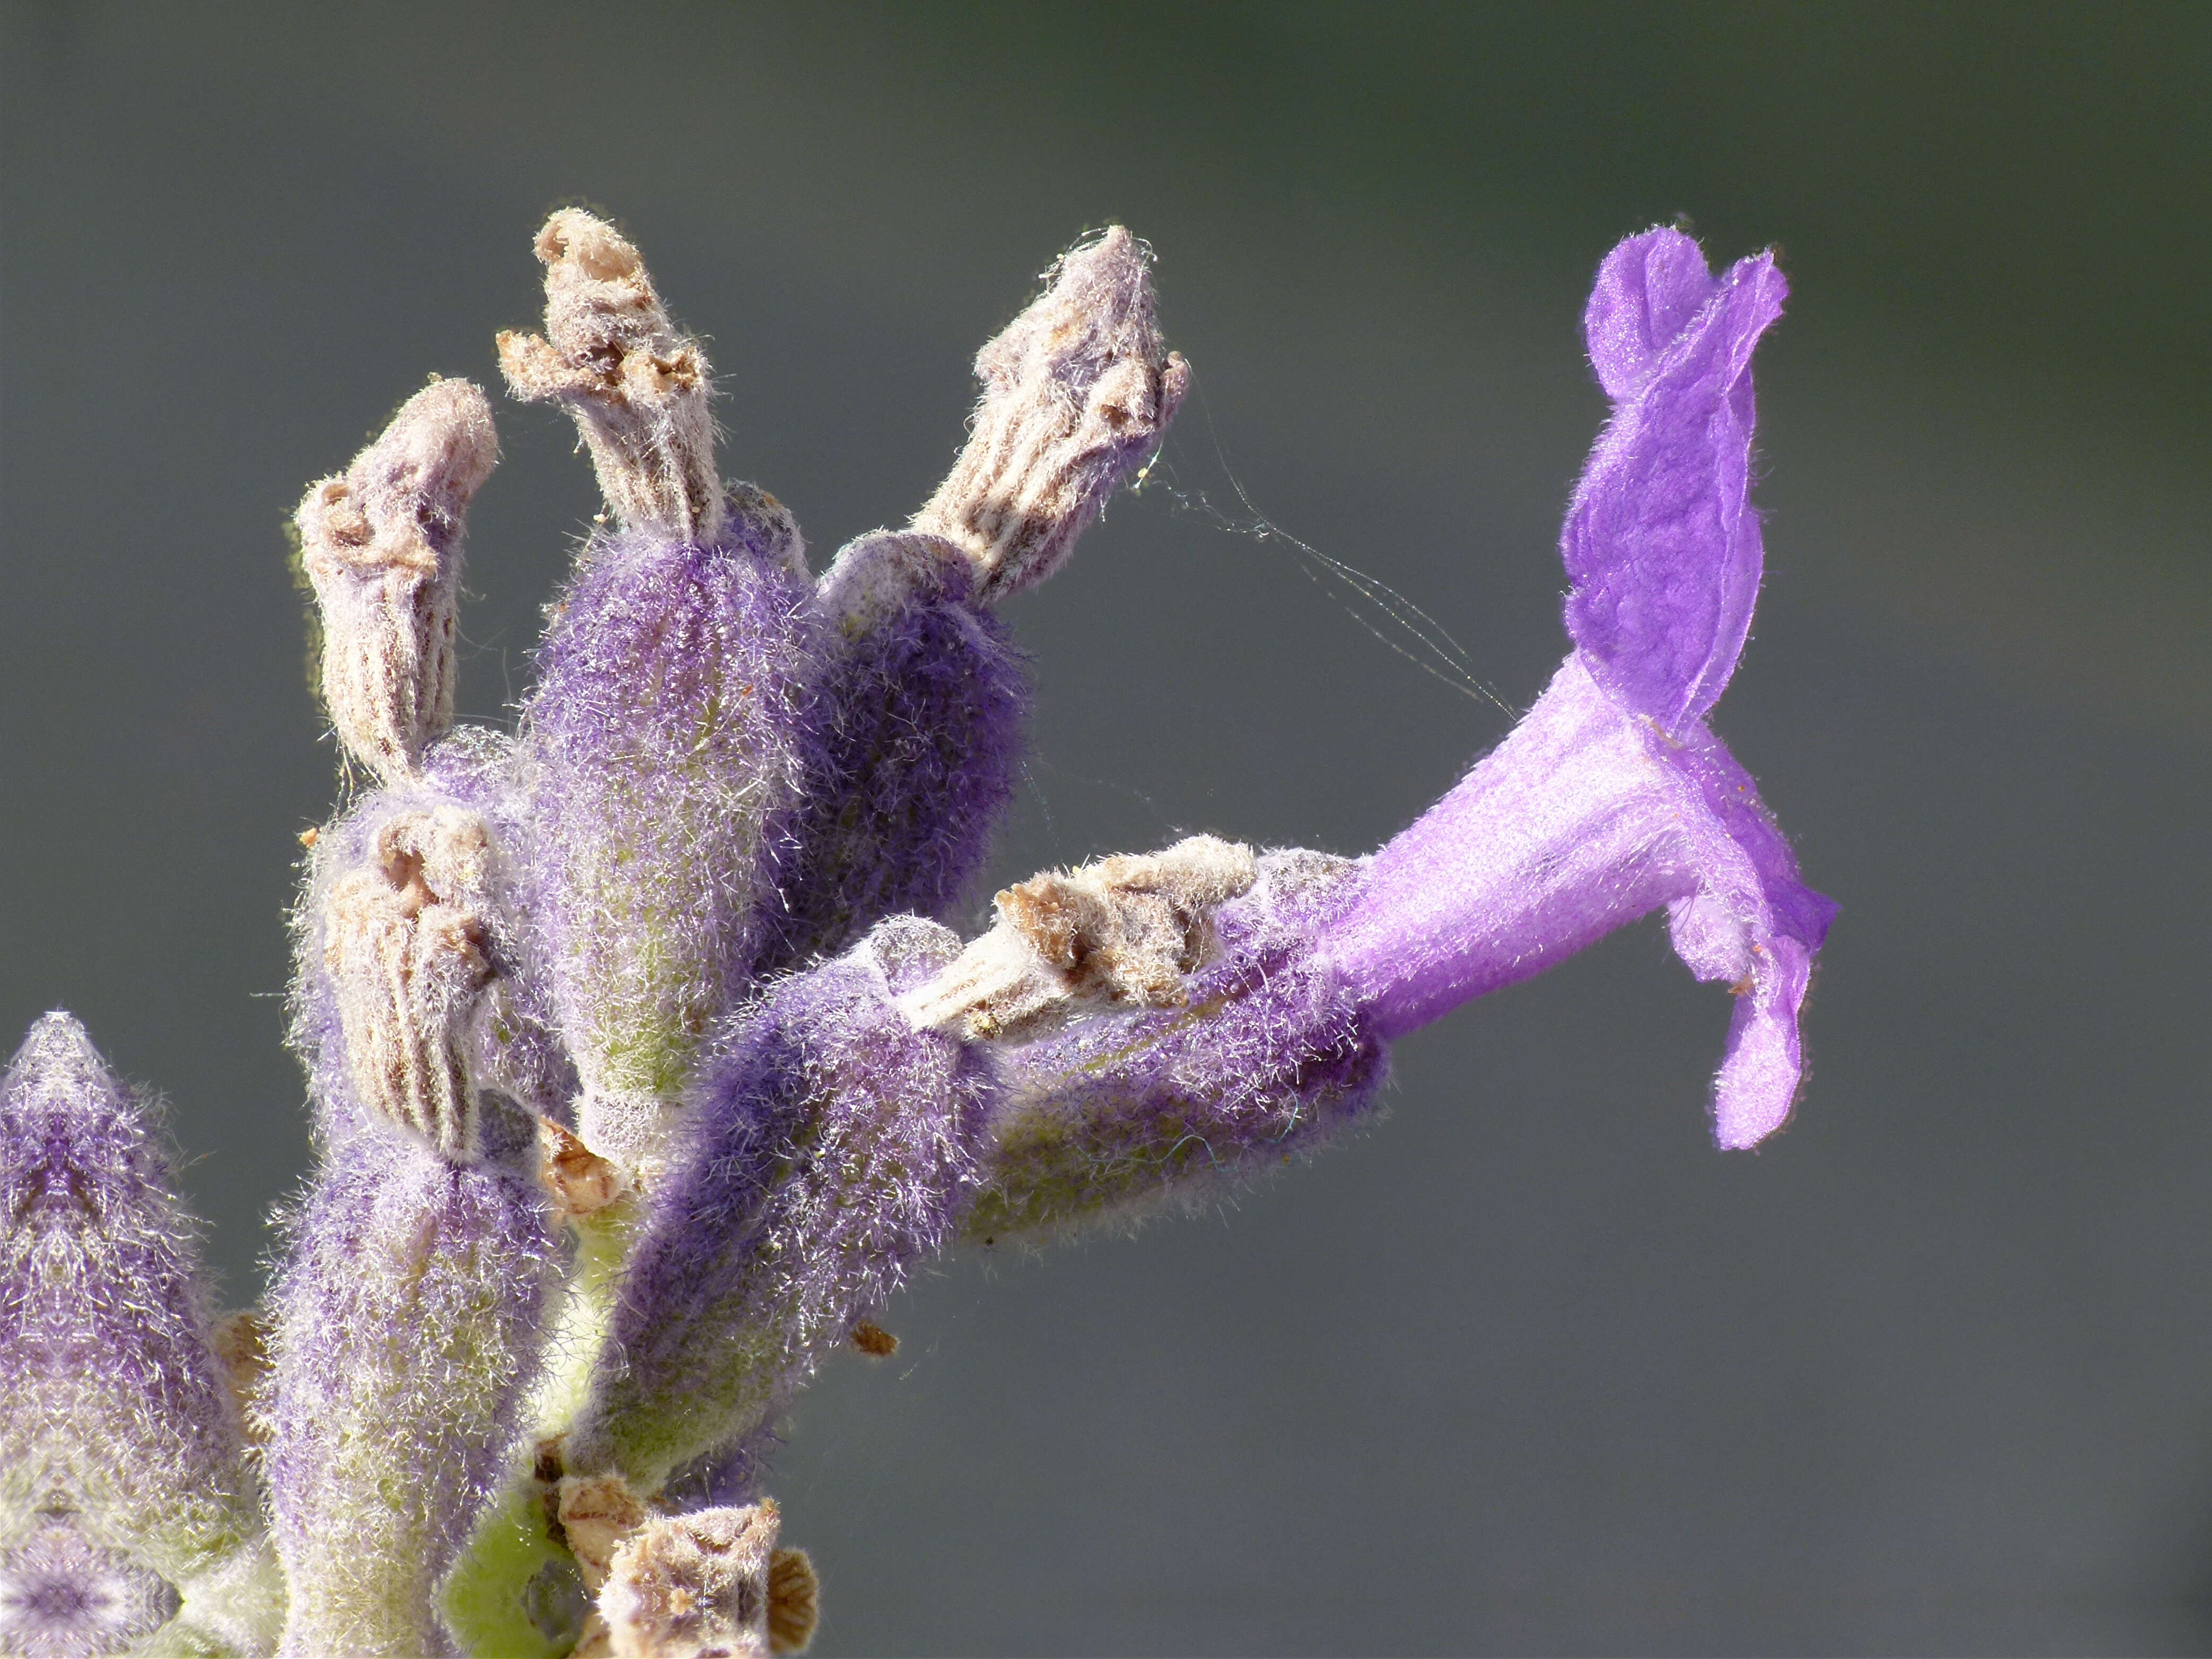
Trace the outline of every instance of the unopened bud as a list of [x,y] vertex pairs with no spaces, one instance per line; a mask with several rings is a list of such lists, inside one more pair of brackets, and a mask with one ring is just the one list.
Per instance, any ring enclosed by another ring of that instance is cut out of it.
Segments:
[[724,494],[716,468],[708,364],[698,342],[673,325],[635,247],[604,221],[577,209],[553,214],[538,234],[534,251],[547,268],[544,336],[503,332],[497,339],[501,364],[514,395],[525,401],[553,400],[569,410],[590,451],[605,500],[626,528],[657,528],[692,544],[711,541],[722,526]]
[[1110,495],[1157,448],[1188,386],[1190,372],[1181,356],[1164,350],[1156,320],[1148,247],[1118,226],[1064,255],[1047,277],[1047,290],[979,353],[975,368],[984,388],[973,420],[971,436],[952,472],[914,520],[914,528],[945,536],[961,545],[977,568],[980,598],[994,601],[1040,581],[1058,568]]
[[[259,1528],[258,1496],[234,1404],[212,1340],[194,1222],[178,1199],[154,1107],[113,1076],[76,1020],[57,1012],[40,1018],[0,1077],[0,1553],[13,1547],[3,1534],[58,1491],[97,1537],[119,1546],[178,1586],[225,1558]],[[16,1649],[0,1636],[0,1652],[111,1651],[100,1646]],[[57,1530],[31,1553],[74,1547],[65,1530]]]
[[1216,952],[1211,909],[1250,888],[1257,867],[1250,848],[1200,835],[1151,855],[1119,855],[1069,872],[1048,872],[997,895],[997,924],[933,980],[898,1000],[900,1008],[919,1028],[953,1029],[975,1040],[1027,1035],[1079,1010],[1175,1007],[1184,1003],[1183,977],[1205,965]]
[[764,1503],[650,1518],[617,1548],[599,1603],[616,1655],[663,1659],[687,1659],[707,1655],[753,1656],[788,1650],[771,1644],[771,1592],[780,1518],[775,1504]]
[[304,569],[317,600],[323,626],[322,685],[331,717],[348,754],[388,782],[414,773],[423,749],[452,725],[456,672],[455,636],[464,521],[467,504],[495,465],[498,444],[483,392],[465,380],[435,380],[402,407],[380,437],[356,457],[346,473],[312,485],[296,514]]
[[372,865],[341,878],[326,900],[325,955],[336,984],[338,1010],[355,1086],[364,1108],[416,1135],[449,1160],[467,1163],[477,1157],[478,1122],[469,1063],[470,1036],[494,971],[486,952],[487,928],[483,896],[489,859],[489,835],[482,817],[464,808],[397,813],[375,833]]

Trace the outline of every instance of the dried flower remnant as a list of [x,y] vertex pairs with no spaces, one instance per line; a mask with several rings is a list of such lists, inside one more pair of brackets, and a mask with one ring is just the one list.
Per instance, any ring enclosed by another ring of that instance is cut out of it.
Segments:
[[564,1540],[574,1557],[586,1588],[596,1593],[605,1583],[616,1547],[646,1522],[652,1512],[620,1474],[604,1474],[586,1477],[564,1476],[557,1483],[556,1513]]
[[576,1134],[550,1119],[539,1119],[538,1125],[539,1142],[538,1180],[554,1200],[556,1224],[592,1217],[623,1200],[632,1190],[632,1180],[619,1166],[592,1152]]
[[655,1517],[635,1528],[613,1552],[607,1583],[599,1601],[615,1654],[658,1659],[690,1659],[703,1655],[762,1656],[791,1650],[772,1644],[770,1595],[781,1516],[772,1502],[752,1505],[708,1509],[684,1516]]
[[1147,272],[1152,251],[1119,226],[1066,254],[1047,277],[1047,291],[977,356],[975,370],[984,385],[969,441],[954,470],[914,520],[914,529],[944,536],[960,547],[976,567],[988,599],[1018,592],[1054,574],[1112,491],[1155,450],[1188,387],[1188,365],[1161,344]]
[[470,1031],[495,972],[487,957],[483,900],[489,857],[489,834],[481,818],[464,809],[395,813],[376,830],[373,864],[338,879],[325,902],[325,959],[337,988],[338,1010],[358,1097],[374,1115],[416,1135],[446,1158],[467,1162],[476,1156],[479,1133],[468,1059]]
[[802,1653],[810,1644],[818,1623],[819,1581],[810,1556],[804,1550],[781,1547],[772,1553],[769,1577],[769,1634],[770,1651],[775,1654]]
[[605,222],[578,209],[553,214],[536,239],[536,254],[547,269],[546,335],[501,334],[498,342],[501,368],[518,398],[557,402],[571,412],[588,447],[606,501],[627,528],[663,532],[687,543],[710,544],[720,532],[724,510],[723,488],[715,466],[708,366],[696,342],[674,327],[634,246]]
[[452,726],[456,680],[455,630],[465,508],[497,461],[497,443],[488,406],[480,391],[465,381],[434,379],[402,407],[380,436],[357,456],[346,473],[312,485],[296,515],[303,567],[322,615],[322,688],[329,712],[348,754],[387,783],[412,773],[424,749]]
[[[984,391],[960,460],[907,528],[860,537],[813,580],[793,517],[762,489],[721,479],[703,350],[674,325],[631,241],[573,210],[544,227],[545,332],[501,337],[510,387],[575,417],[609,509],[562,590],[514,734],[450,726],[461,516],[497,453],[488,410],[465,382],[434,380],[341,477],[312,489],[298,522],[324,630],[325,694],[346,751],[376,782],[303,843],[292,1038],[306,1065],[319,1155],[267,1305],[217,1323],[143,1112],[64,1015],[41,1021],[0,1084],[8,1247],[0,1283],[0,1632],[16,1651],[286,1652],[704,1655],[797,1651],[814,1632],[818,1585],[762,1488],[785,1407],[833,1352],[896,1350],[875,1317],[910,1273],[961,1240],[1042,1239],[1206,1198],[1362,1121],[1399,1036],[1662,907],[1685,963],[1740,996],[1712,1109],[1721,1146],[1752,1146],[1786,1117],[1802,1073],[1797,1018],[1831,913],[1705,720],[1747,637],[1763,555],[1748,496],[1752,354],[1784,294],[1764,255],[1713,276],[1688,238],[1662,229],[1624,242],[1601,268],[1585,329],[1613,416],[1576,492],[1563,539],[1571,653],[1528,716],[1426,815],[1366,859],[1251,847],[1208,836],[1036,877],[998,895],[994,925],[966,945],[944,922],[969,896],[1019,766],[1030,671],[994,605],[1060,567],[1111,494],[1153,457],[1189,377],[1159,334],[1147,248],[1116,228],[1076,247],[975,364]],[[240,1407],[265,1445],[267,1523]]]
[[1186,1002],[1185,980],[1214,956],[1213,909],[1251,887],[1257,868],[1250,848],[1197,836],[1149,857],[1119,855],[1072,872],[1043,873],[997,895],[998,925],[965,950],[953,967],[900,1000],[901,1010],[923,1028],[956,1029],[969,1039],[1021,1037],[1087,1010],[1181,1006]]

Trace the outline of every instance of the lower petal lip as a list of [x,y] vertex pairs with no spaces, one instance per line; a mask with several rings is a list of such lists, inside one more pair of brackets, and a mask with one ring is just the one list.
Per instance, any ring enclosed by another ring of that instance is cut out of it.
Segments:
[[1834,907],[1800,883],[1795,860],[1732,756],[1701,726],[1672,740],[1617,705],[1573,655],[1522,725],[1430,812],[1374,856],[1359,899],[1323,932],[1316,948],[1346,977],[1376,1037],[1401,1036],[1473,998],[1529,977],[1656,908],[1673,905],[1676,951],[1700,978],[1724,980],[1741,998],[1716,1094],[1716,1131],[1723,1146],[1750,1146],[1785,1120],[1800,1069],[1796,1024],[1810,960]]

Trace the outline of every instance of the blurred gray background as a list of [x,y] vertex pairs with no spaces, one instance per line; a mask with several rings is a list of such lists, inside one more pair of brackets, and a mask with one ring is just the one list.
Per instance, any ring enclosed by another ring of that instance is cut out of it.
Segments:
[[[335,794],[281,527],[307,479],[339,466],[431,369],[495,383],[491,335],[538,314],[537,223],[571,200],[618,216],[720,369],[728,465],[793,503],[817,550],[910,511],[949,464],[971,394],[967,361],[1085,228],[1123,220],[1157,246],[1164,323],[1200,379],[1157,480],[1248,526],[1255,513],[1416,599],[1517,707],[1561,655],[1556,520],[1603,409],[1577,337],[1589,275],[1616,238],[1686,213],[1717,261],[1778,242],[1796,291],[1759,364],[1770,575],[1754,641],[1717,719],[1841,913],[1808,1024],[1814,1070],[1794,1125],[1756,1156],[1717,1155],[1702,1117],[1728,999],[1690,981],[1651,923],[1403,1042],[1387,1121],[1211,1216],[1031,1258],[951,1262],[893,1306],[896,1359],[835,1364],[798,1410],[774,1489],[825,1577],[821,1652],[2197,1652],[2212,1646],[2212,1112],[2208,1075],[2212,562],[2208,561],[2212,14],[2201,8],[873,8],[88,6],[8,0],[0,43],[0,1031],[65,1003],[126,1072],[165,1089],[231,1297],[256,1289],[262,1213],[304,1170],[301,1081],[280,1043],[294,840]],[[1281,542],[1224,529],[1164,488],[1120,502],[1067,573],[1015,608],[1042,681],[1031,783],[995,875],[1206,830],[1356,853],[1404,825],[1507,726],[1377,643]],[[595,501],[563,421],[503,403],[504,461],[471,520],[465,707],[497,721],[526,682],[539,613]]]

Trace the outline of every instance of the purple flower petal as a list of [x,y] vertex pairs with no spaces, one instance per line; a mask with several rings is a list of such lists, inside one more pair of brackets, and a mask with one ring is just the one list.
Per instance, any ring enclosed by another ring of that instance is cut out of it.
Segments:
[[1779,314],[1787,284],[1767,253],[1741,261],[1718,280],[1709,276],[1696,244],[1680,232],[1658,228],[1621,244],[1602,264],[1584,322],[1592,360],[1616,410],[1576,489],[1562,536],[1562,556],[1574,588],[1565,605],[1566,626],[1598,682],[1626,708],[1650,715],[1670,733],[1705,713],[1725,687],[1747,636],[1760,578],[1762,554],[1758,518],[1748,504],[1749,447],[1754,416],[1749,361],[1759,337]]
[[1662,904],[1668,907],[1676,951],[1700,980],[1726,980],[1741,996],[1715,1090],[1715,1135],[1723,1147],[1751,1146],[1785,1121],[1803,1067],[1796,1020],[1834,905],[1802,884],[1795,859],[1741,767],[1700,720],[1727,684],[1748,629],[1762,568],[1759,523],[1747,499],[1753,405],[1749,358],[1787,289],[1769,254],[1744,260],[1714,279],[1691,239],[1657,228],[1621,244],[1601,265],[1584,321],[1592,360],[1616,412],[1594,451],[1569,509],[1561,549],[1574,587],[1565,611],[1577,650],[1523,722],[1445,799],[1374,858],[1363,901],[1328,933],[1322,946],[1358,991],[1377,1036],[1408,1031],[1468,999],[1534,975]]
[[1801,883],[1795,860],[1740,767],[1700,725],[1677,744],[1644,719],[1624,713],[1598,686],[1581,657],[1571,657],[1522,724],[1430,812],[1374,856],[1359,902],[1324,933],[1320,947],[1356,990],[1373,1034],[1388,1038],[1416,1028],[1472,998],[1532,976],[1662,904],[1670,907],[1676,951],[1700,979],[1725,979],[1743,993],[1713,1107],[1717,1139],[1725,1147],[1750,1146],[1787,1116],[1801,1068],[1795,1018],[1833,906]]

